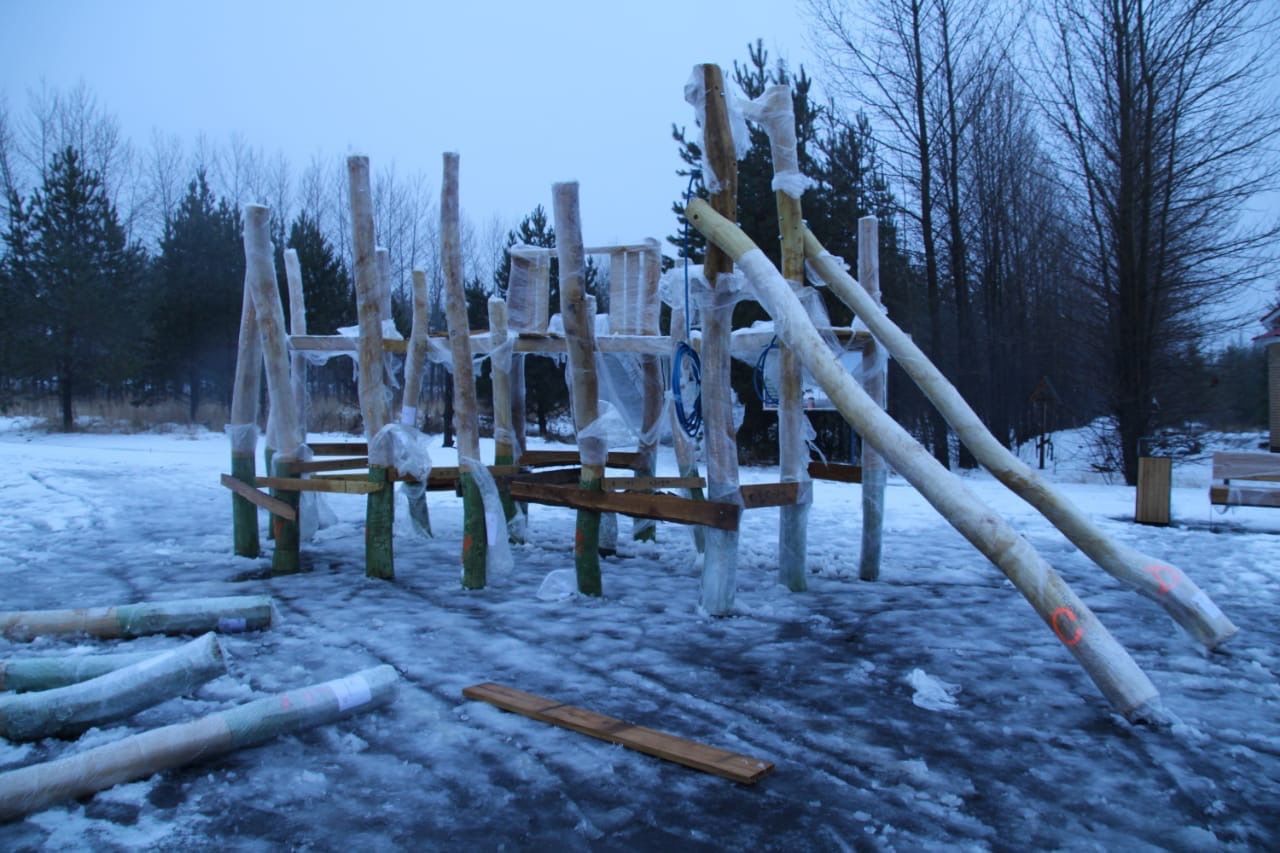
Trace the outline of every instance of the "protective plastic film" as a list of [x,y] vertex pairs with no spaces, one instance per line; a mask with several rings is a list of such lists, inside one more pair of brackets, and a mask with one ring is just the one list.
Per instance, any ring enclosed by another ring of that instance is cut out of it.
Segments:
[[488,468],[479,460],[471,458],[461,458],[460,467],[471,475],[481,496],[486,524],[486,578],[497,579],[510,576],[514,563],[508,540],[509,533],[504,510],[496,483]]
[[254,455],[256,451],[258,429],[256,424],[226,424],[223,431],[228,435],[232,453]]
[[774,173],[772,188],[799,200],[805,189],[813,185],[813,181],[802,173],[799,168],[794,111],[790,87],[786,85],[769,86],[756,100],[741,102],[741,111],[746,118],[762,126],[770,139]]
[[394,469],[425,483],[431,471],[430,440],[416,428],[397,423],[385,425],[369,444],[369,464]]
[[[742,160],[750,149],[750,135],[742,114],[741,101],[735,98],[726,97],[731,135],[734,143],[736,158]],[[694,109],[697,126],[705,131],[706,121],[706,94],[704,73],[701,66],[695,66],[684,90],[685,99]],[[707,158],[707,147],[704,139],[699,139],[700,147],[703,152],[702,167],[703,182],[708,191],[713,194],[719,192],[721,188],[720,182]]]

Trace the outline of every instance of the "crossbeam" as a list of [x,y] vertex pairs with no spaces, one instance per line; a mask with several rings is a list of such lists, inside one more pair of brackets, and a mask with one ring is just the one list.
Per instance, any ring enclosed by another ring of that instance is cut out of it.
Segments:
[[511,496],[514,500],[618,514],[686,524],[702,525],[725,530],[736,530],[738,526],[739,507],[735,504],[695,500],[669,495],[659,494],[597,491],[570,486],[512,480],[509,485]]
[[297,514],[293,507],[278,499],[265,494],[252,486],[228,474],[221,474],[221,484],[225,487],[245,498],[254,504],[281,518],[291,521],[297,521]]

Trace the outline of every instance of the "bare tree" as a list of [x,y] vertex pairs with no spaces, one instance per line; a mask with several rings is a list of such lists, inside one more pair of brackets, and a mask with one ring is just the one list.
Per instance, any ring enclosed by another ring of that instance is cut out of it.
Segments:
[[1087,250],[1077,260],[1083,283],[1093,295],[1095,340],[1106,369],[1105,380],[1126,482],[1135,483],[1140,439],[1159,427],[1176,423],[1181,363],[1223,319],[1222,307],[1242,288],[1275,270],[1268,246],[1278,232],[1277,226],[1249,227],[1240,218],[1251,196],[1276,184],[1277,108],[1265,95],[1274,71],[1267,53],[1278,30],[1266,0],[1051,0],[1046,11],[1054,42],[1041,53],[1043,104],[1066,149],[1077,199],[1088,227]]

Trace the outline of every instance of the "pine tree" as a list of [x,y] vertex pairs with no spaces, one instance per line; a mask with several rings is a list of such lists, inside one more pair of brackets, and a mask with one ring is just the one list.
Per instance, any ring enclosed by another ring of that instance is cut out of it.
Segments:
[[172,218],[166,222],[155,271],[150,349],[153,374],[165,381],[170,392],[188,396],[190,420],[194,421],[206,390],[228,399],[234,371],[245,270],[239,212],[225,199],[216,202],[202,169],[188,185],[187,193]]
[[9,230],[5,237],[12,261],[11,274],[30,289],[24,321],[33,377],[56,383],[64,431],[74,426],[73,399],[100,384],[118,385],[129,377],[135,365],[136,339],[134,310],[146,258],[140,248],[128,246],[116,209],[107,196],[101,175],[85,168],[81,153],[69,146],[55,154],[45,171],[42,185],[29,202],[29,229]]

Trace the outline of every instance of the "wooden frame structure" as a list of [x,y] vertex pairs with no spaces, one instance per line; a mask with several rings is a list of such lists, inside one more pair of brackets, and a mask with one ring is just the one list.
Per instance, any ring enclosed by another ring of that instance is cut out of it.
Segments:
[[1267,331],[1253,339],[1255,344],[1265,348],[1268,368],[1269,426],[1267,446],[1269,453],[1252,453],[1244,452],[1214,453],[1212,463],[1212,478],[1209,493],[1211,506],[1244,506],[1280,508],[1280,486],[1272,485],[1280,482],[1280,304],[1261,319]]

